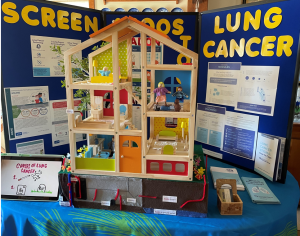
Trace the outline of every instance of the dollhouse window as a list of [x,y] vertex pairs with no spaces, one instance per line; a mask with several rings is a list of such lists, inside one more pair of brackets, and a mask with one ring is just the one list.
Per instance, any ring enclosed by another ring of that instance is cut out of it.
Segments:
[[181,84],[181,82],[179,78],[175,77],[171,78],[173,77],[169,77],[164,80],[165,88],[169,90],[170,91],[172,92],[170,93],[174,93],[176,92],[176,88],[180,86]]
[[106,101],[104,103],[104,108],[105,108],[109,109],[110,107],[110,102]]
[[177,126],[177,118],[173,118],[167,117],[165,119],[165,127],[168,128],[176,128]]
[[159,163],[157,162],[151,162],[150,165],[150,170],[155,171],[159,171]]
[[129,140],[125,141],[124,141],[122,145],[124,147],[129,147]]
[[170,172],[172,171],[172,164],[170,163],[163,163],[163,171]]
[[136,142],[132,141],[131,142],[131,147],[134,148],[138,148],[138,146]]
[[177,163],[175,167],[175,171],[178,172],[184,172],[185,170],[185,165],[183,164]]
[[105,93],[104,98],[105,99],[110,99],[110,93]]

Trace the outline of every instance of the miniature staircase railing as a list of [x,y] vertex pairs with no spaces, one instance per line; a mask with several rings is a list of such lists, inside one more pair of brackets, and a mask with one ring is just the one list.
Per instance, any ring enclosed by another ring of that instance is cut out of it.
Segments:
[[125,87],[125,90],[131,95],[133,99],[137,101],[138,104],[142,105],[141,102],[141,101],[138,96],[137,96],[130,91],[129,91],[127,87]]

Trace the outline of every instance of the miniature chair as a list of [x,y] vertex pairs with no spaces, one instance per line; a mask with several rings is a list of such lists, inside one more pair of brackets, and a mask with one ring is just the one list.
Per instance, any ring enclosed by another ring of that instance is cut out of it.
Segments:
[[170,155],[174,155],[175,153],[175,151],[172,145],[165,145],[162,149],[161,154]]

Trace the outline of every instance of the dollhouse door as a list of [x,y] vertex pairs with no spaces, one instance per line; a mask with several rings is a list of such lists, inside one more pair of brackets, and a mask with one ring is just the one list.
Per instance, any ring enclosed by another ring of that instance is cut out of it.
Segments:
[[102,96],[103,98],[103,115],[106,116],[114,116],[113,101],[113,92],[111,91],[99,90],[95,90],[94,96]]
[[120,159],[119,157],[120,165],[120,172],[141,173],[141,161],[142,157],[141,150],[141,137],[129,136],[119,136],[120,140]]

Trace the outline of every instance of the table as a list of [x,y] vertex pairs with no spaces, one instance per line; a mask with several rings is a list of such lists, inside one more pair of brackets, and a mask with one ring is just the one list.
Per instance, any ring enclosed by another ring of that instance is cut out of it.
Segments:
[[[26,236],[47,235],[51,232],[55,235],[100,235],[147,235],[161,235],[165,236],[172,235],[198,235],[196,236],[209,235],[235,236],[238,235],[259,236],[276,235],[297,235],[297,225],[296,212],[299,200],[300,192],[297,182],[292,175],[288,172],[286,180],[286,184],[273,183],[268,180],[266,182],[270,188],[282,203],[281,205],[260,205],[252,203],[247,191],[237,191],[244,204],[243,216],[221,216],[217,208],[217,198],[216,191],[213,186],[208,167],[209,187],[208,218],[191,218],[174,216],[143,214],[125,212],[88,209],[79,209],[68,207],[60,207],[57,202],[34,202],[2,200],[1,203],[2,236]],[[213,159],[208,158],[208,166],[233,167]],[[260,177],[257,175],[244,170],[238,169],[239,177]]]

